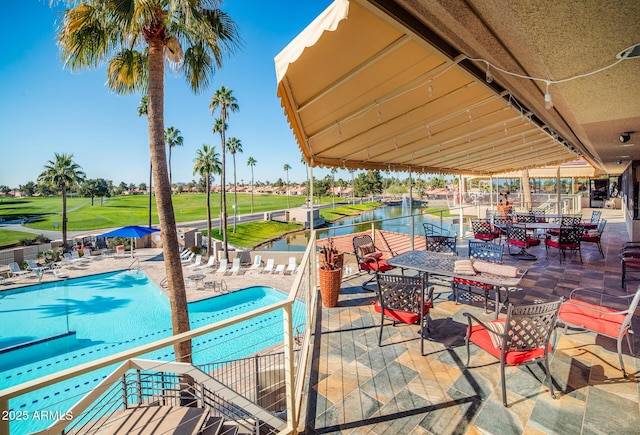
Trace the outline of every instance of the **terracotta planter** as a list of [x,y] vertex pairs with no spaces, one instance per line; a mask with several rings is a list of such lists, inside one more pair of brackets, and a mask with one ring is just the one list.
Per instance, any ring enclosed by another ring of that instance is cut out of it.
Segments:
[[323,306],[331,308],[337,305],[341,283],[341,269],[330,270],[319,268],[319,282]]

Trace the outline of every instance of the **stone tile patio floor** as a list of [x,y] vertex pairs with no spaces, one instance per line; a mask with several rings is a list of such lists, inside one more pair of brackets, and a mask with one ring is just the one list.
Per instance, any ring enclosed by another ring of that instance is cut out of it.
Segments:
[[[379,315],[372,309],[375,293],[361,290],[360,284],[367,276],[356,276],[343,282],[338,308],[319,308],[309,391],[307,397],[305,433],[388,434],[640,434],[640,360],[631,356],[625,341],[623,351],[629,379],[622,378],[614,340],[585,332],[557,330],[556,348],[551,360],[551,368],[557,399],[552,399],[546,386],[541,385],[545,372],[537,366],[517,368],[507,367],[506,379],[508,408],[502,406],[499,361],[472,345],[470,368],[465,367],[467,355],[464,340],[466,320],[461,314],[467,310],[490,320],[494,313],[484,314],[481,300],[457,304],[448,300],[451,292],[443,288],[432,311],[432,339],[425,341],[426,356],[420,356],[418,327],[414,325],[385,326],[382,347],[378,347]],[[571,252],[560,265],[557,250],[546,259],[544,245],[532,248],[531,252],[538,256],[538,261],[516,261],[505,252],[504,262],[529,269],[521,289],[510,294],[512,303],[530,303],[565,297],[576,287],[604,288],[607,293],[617,295],[634,292],[639,282],[632,282],[622,290],[619,249],[628,238],[624,223],[609,220],[602,243],[606,258],[602,259],[595,244],[582,244],[583,265]],[[635,330],[640,332],[640,315],[634,321]]]

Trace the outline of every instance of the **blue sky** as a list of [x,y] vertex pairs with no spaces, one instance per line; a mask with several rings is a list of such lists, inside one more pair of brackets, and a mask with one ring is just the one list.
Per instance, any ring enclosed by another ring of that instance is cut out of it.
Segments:
[[[14,188],[37,178],[46,163],[54,158],[54,153],[72,153],[89,178],[102,178],[139,184],[148,180],[149,149],[146,119],[138,117],[136,112],[140,99],[139,95],[120,96],[108,91],[104,67],[75,73],[63,68],[55,38],[57,13],[49,8],[49,0],[26,0],[7,4],[3,9],[2,38],[5,42],[0,67],[0,151],[0,184]],[[221,8],[237,22],[243,42],[243,49],[227,59],[222,69],[217,71],[209,89],[198,95],[192,93],[181,77],[168,73],[165,82],[165,127],[173,126],[181,130],[185,145],[172,150],[173,180],[187,182],[193,179],[193,161],[196,149],[206,142],[220,148],[219,135],[212,135],[213,117],[208,109],[211,96],[222,85],[232,89],[241,110],[230,115],[228,137],[234,136],[241,140],[244,153],[236,155],[239,182],[250,183],[252,173],[246,163],[249,156],[258,161],[254,168],[255,180],[275,182],[279,177],[285,180],[284,163],[291,165],[290,181],[303,182],[306,178],[304,166],[300,161],[300,153],[277,97],[274,58],[287,44],[330,4],[331,0],[225,0]],[[316,177],[325,175],[327,170],[315,170]],[[232,174],[231,160],[229,156],[226,169]],[[349,175],[340,170],[337,176],[348,179]]]

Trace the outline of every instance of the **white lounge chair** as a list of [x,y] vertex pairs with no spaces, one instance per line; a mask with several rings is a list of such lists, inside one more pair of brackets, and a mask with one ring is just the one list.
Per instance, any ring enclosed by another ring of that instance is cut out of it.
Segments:
[[88,259],[84,257],[80,257],[78,251],[73,250],[70,254],[73,260],[75,260],[79,262],[83,261],[87,261]]
[[36,275],[44,271],[49,270],[49,266],[39,266],[35,260],[31,259],[26,259],[28,260],[24,260],[27,262],[28,268],[29,271],[33,271]]
[[191,263],[191,262],[194,258],[196,255],[196,254],[192,252],[188,252],[190,253],[185,257],[181,259],[182,264],[186,264]]
[[262,266],[262,260],[261,255],[257,255],[254,257],[254,261],[253,263],[248,269],[248,271],[254,271],[260,269]]
[[78,258],[73,258],[71,254],[69,253],[64,253],[62,263],[65,264],[72,264],[77,263],[82,261],[82,259]]
[[123,245],[117,245],[115,249],[115,257],[124,257],[125,255],[125,246]]
[[181,260],[184,260],[190,257],[192,253],[192,252],[187,249],[184,250],[180,252],[180,256]]
[[262,269],[262,273],[272,273],[274,269],[275,264],[275,260],[273,258],[269,258],[271,259],[268,259],[266,264],[263,270]]
[[195,268],[202,265],[202,255],[198,254],[195,258],[195,262],[192,264],[186,266],[186,268]]
[[69,278],[69,275],[65,272],[59,267],[54,267],[52,270],[55,277],[57,278],[64,279]]
[[9,264],[10,273],[9,271],[10,276],[15,277],[23,276],[30,273],[30,271],[28,270],[21,270],[20,267],[17,262],[13,262]]
[[274,274],[277,274],[284,273],[285,269],[286,266],[283,264],[279,264],[276,267],[275,271],[274,269]]
[[240,258],[235,258],[232,263],[232,267],[224,274],[232,275],[238,272],[240,272],[239,271],[241,267]]
[[224,259],[223,258],[220,262],[218,269],[214,272],[217,273],[224,273],[227,269],[228,264],[228,260]]
[[204,270],[209,268],[213,268],[213,267],[215,263],[215,257],[213,256],[211,256],[206,264],[202,265],[199,266],[194,269],[199,270]]
[[293,274],[297,269],[296,258],[294,257],[289,257],[289,262],[284,272],[286,274]]

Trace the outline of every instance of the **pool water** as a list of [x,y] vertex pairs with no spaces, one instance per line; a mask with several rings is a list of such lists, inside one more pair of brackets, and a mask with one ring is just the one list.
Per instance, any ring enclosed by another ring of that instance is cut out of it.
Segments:
[[[171,336],[171,316],[169,303],[165,295],[140,271],[125,271],[84,278],[73,279],[0,293],[0,390],[93,360]],[[277,311],[247,320],[222,331],[193,340],[193,362],[197,364],[245,357],[280,341],[282,336],[282,310]],[[191,327],[195,328],[236,316],[285,299],[285,294],[269,287],[250,288],[188,304]],[[11,400],[9,408],[27,414],[42,410],[63,412],[106,377],[116,367],[112,366],[89,373],[81,379],[75,378]],[[16,421],[11,424],[12,433],[25,433],[46,428],[53,421]],[[150,359],[175,360],[172,346],[141,357]],[[304,323],[304,309],[294,307],[295,325]]]

